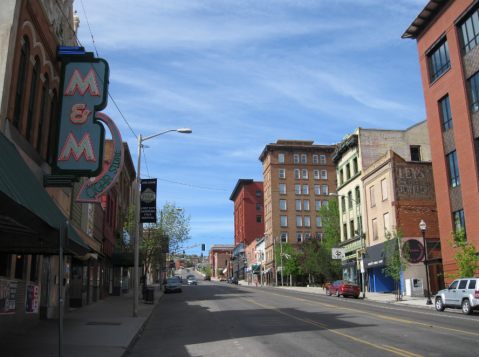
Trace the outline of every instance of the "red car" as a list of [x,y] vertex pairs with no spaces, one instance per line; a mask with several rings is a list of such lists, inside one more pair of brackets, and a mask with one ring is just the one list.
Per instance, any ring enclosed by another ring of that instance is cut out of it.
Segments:
[[204,275],[204,280],[207,281],[205,280],[211,281],[211,277],[206,275],[205,277]]
[[338,280],[331,284],[326,290],[326,295],[330,296],[331,295],[336,295],[338,298],[341,294],[343,297],[352,296],[357,299],[359,297],[360,293],[360,287],[356,284],[350,281],[344,280]]

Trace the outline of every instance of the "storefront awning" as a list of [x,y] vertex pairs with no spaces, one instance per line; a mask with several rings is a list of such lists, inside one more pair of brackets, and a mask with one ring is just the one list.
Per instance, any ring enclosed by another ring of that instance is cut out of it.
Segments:
[[[20,154],[14,146],[4,135],[0,133],[0,232],[2,237],[0,241],[0,252],[7,253],[46,254],[58,254],[59,250],[58,246],[60,225],[68,220],[27,165]],[[64,254],[84,255],[90,252],[90,248],[81,238],[73,227],[69,224],[68,234]]]
[[366,252],[364,259],[364,268],[366,269],[376,267],[378,267],[386,264],[386,257],[384,251],[384,245],[385,244],[382,243],[367,247]]
[[[111,258],[111,265],[113,266],[130,267],[134,267],[134,253],[112,253]],[[143,266],[144,262],[144,259],[140,254],[139,259],[139,266]]]
[[270,268],[266,269],[263,273],[263,274],[267,274],[271,272],[272,270],[271,266]]

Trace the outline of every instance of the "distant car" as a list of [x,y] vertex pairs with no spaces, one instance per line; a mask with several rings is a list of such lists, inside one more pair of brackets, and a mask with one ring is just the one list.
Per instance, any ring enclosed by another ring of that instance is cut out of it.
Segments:
[[227,279],[223,277],[221,277],[220,279],[220,283],[221,282],[227,281]]
[[211,281],[211,277],[209,275],[207,275],[205,276],[204,277],[205,282],[206,280]]
[[195,277],[194,276],[190,276],[187,280],[188,285],[197,285],[197,282]]
[[179,283],[182,283],[182,277],[178,275],[174,275],[176,276],[172,276],[171,279],[177,279]]
[[360,289],[358,285],[353,282],[345,280],[339,280],[334,282],[327,288],[326,289],[326,295],[330,296],[331,295],[336,295],[338,298],[341,294],[343,297],[352,296],[357,299],[359,297],[360,293]]
[[189,274],[191,275],[187,275],[187,279],[189,279],[191,277],[195,278],[194,277],[196,276]]
[[165,293],[174,292],[182,292],[182,286],[181,284],[176,277],[170,277],[172,278],[167,278],[164,284],[165,288]]
[[436,296],[435,303],[436,310],[442,311],[446,308],[462,309],[463,313],[467,315],[471,314],[475,309],[479,309],[479,278],[462,278],[456,280],[449,286],[445,289],[439,291]]

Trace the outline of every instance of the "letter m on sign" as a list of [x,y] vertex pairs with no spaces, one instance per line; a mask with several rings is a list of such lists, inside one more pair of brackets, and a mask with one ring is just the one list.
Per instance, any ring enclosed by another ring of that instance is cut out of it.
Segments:
[[68,161],[72,153],[76,161],[78,161],[83,153],[84,154],[87,161],[96,161],[94,153],[91,142],[90,135],[86,133],[79,144],[71,132],[68,137],[64,147],[58,160],[63,161]]

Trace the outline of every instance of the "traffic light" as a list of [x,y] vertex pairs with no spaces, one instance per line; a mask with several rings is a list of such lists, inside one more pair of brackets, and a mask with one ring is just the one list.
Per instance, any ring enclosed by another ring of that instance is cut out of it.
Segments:
[[202,251],[205,251],[205,244],[202,244]]

